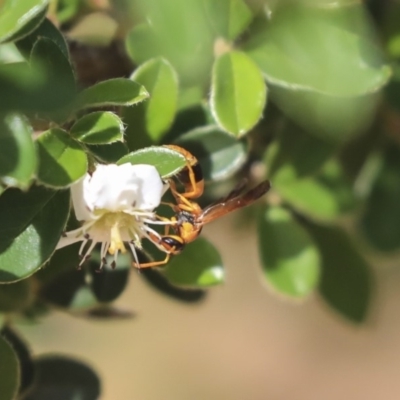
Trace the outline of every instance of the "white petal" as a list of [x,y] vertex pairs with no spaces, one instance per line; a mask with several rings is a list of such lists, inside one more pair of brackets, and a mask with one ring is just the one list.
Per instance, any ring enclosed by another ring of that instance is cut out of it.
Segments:
[[160,204],[161,198],[164,192],[164,185],[162,181],[158,172],[154,166],[143,164],[140,164],[132,166],[136,169],[134,172],[136,176],[140,183],[140,189],[137,195],[136,202],[136,208],[143,210],[151,211],[155,208]]
[[72,244],[83,240],[83,237],[81,236],[79,237],[61,237],[56,247],[56,250],[70,245]]
[[87,188],[88,182],[90,179],[90,175],[86,173],[86,176],[71,186],[71,192],[72,200],[76,218],[80,221],[87,221],[93,218],[92,214],[90,210],[92,208],[89,202],[89,205],[85,198],[85,189]]
[[87,194],[85,190],[85,197],[92,205],[94,209],[105,209],[111,211],[120,211],[131,208],[133,204],[135,204],[140,184],[134,172],[134,167],[130,164],[124,164],[120,166],[111,164],[109,165],[99,165],[93,174],[88,187]]

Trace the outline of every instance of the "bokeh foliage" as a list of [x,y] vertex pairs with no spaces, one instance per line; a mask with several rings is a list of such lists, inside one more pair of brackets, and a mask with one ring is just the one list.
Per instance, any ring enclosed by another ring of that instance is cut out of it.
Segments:
[[[377,252],[381,257],[395,256],[400,247],[400,163],[399,134],[400,90],[400,44],[399,5],[375,0],[365,5],[357,1],[277,0],[118,0],[100,3],[90,0],[0,0],[0,286],[0,392],[5,400],[24,395],[28,399],[56,398],[61,393],[74,393],[84,399],[96,399],[100,390],[99,380],[90,368],[79,361],[57,356],[34,358],[11,325],[15,316],[36,320],[55,307],[77,315],[106,319],[130,317],[111,303],[124,292],[132,265],[129,256],[120,257],[116,268],[97,273],[98,260],[94,257],[77,270],[79,244],[54,251],[65,227],[77,226],[70,208],[69,187],[97,163],[153,164],[164,179],[172,177],[186,164],[181,155],[161,145],[175,143],[197,156],[207,181],[204,205],[214,200],[219,186],[233,186],[243,176],[254,182],[267,178],[272,182],[272,192],[261,201],[255,215],[261,264],[267,284],[281,295],[301,300],[316,292],[335,312],[355,324],[366,321],[374,293],[373,269],[364,254]],[[163,268],[143,272],[141,276],[160,292],[187,303],[203,300],[206,288],[224,282],[224,264],[215,246],[201,237]],[[162,256],[147,245],[143,260]]]

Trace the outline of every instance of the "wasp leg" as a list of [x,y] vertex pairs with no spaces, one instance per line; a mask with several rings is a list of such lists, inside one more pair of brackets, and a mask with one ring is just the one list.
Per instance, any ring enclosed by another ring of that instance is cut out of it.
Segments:
[[133,265],[134,267],[139,269],[144,268],[148,268],[152,267],[161,266],[167,264],[171,256],[172,255],[168,253],[165,258],[164,260],[138,264],[134,262],[133,261]]

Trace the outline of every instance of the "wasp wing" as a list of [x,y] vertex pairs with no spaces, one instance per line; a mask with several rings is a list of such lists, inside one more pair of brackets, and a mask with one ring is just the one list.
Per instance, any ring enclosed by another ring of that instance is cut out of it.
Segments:
[[[224,200],[216,204],[213,204],[205,208],[200,216],[198,217],[197,222],[204,224],[208,223],[231,212],[249,205],[253,203],[266,193],[267,193],[271,186],[270,182],[268,180],[261,183],[252,189],[242,195],[238,194],[242,189],[242,184],[239,191],[236,187]],[[234,198],[233,195],[237,195]]]

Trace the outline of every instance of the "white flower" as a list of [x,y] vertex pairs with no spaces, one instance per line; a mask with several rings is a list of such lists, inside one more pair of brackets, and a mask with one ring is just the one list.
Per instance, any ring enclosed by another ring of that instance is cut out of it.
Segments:
[[158,233],[146,224],[163,223],[155,220],[155,214],[153,210],[160,204],[161,198],[165,190],[164,184],[154,166],[142,164],[134,166],[128,163],[120,165],[98,165],[92,175],[88,174],[71,187],[72,200],[76,218],[82,222],[82,226],[75,230],[65,233],[57,245],[58,249],[79,241],[83,241],[79,253],[82,258],[81,265],[90,254],[97,243],[101,243],[101,268],[105,262],[107,251],[114,256],[113,267],[115,264],[119,251],[126,252],[124,242],[128,243],[137,265],[139,265],[135,247],[141,248],[141,239],[145,237],[151,239],[149,234],[159,237]]

